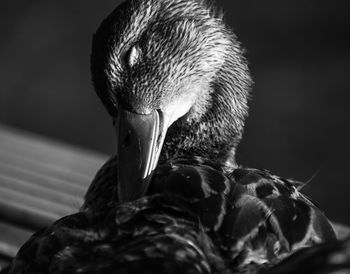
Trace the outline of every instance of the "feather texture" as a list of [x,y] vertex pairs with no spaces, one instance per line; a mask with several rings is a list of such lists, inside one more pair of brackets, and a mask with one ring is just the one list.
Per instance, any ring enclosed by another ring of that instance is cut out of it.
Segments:
[[134,202],[112,207],[108,210],[96,213],[82,212],[61,219],[48,228],[38,232],[22,247],[12,265],[10,273],[141,273],[184,273],[210,273],[214,265],[210,261],[219,260],[215,264],[220,265],[220,259],[208,236],[204,233],[195,215],[179,201],[167,195],[154,195]]
[[[190,159],[175,159],[159,166],[156,171],[147,196],[136,201],[120,205],[116,199],[109,200],[103,197],[105,202],[100,208],[98,199],[93,199],[97,204],[87,203],[82,212],[61,219],[48,228],[38,232],[22,247],[13,263],[11,273],[135,273],[141,270],[145,273],[243,273],[253,273],[277,264],[286,257],[300,249],[309,247],[319,243],[335,240],[335,235],[326,217],[310,200],[300,193],[292,181],[284,180],[266,171],[248,168],[238,168],[228,173],[222,166],[198,157]],[[106,171],[116,171],[112,167],[115,163],[112,159],[100,172],[96,178],[104,186],[110,184],[115,186],[114,177]]]

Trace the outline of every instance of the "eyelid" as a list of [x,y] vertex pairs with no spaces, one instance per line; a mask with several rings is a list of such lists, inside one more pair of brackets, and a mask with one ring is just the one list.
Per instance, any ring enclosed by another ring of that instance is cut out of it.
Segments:
[[125,62],[129,69],[132,69],[135,65],[141,61],[142,55],[142,51],[138,44],[134,44],[126,51],[125,56]]

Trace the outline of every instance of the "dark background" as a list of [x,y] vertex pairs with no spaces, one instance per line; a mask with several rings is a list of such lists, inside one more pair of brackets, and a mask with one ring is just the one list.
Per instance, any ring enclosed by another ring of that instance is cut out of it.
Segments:
[[[315,0],[279,0],[267,1],[255,0],[225,1],[218,1],[225,13],[226,20],[234,29],[245,48],[255,82],[253,99],[244,137],[238,152],[239,162],[244,165],[266,168],[279,175],[309,182],[305,190],[333,220],[350,224],[350,183],[348,178],[350,147],[349,121],[350,59],[350,7],[348,0],[327,1]],[[115,143],[110,119],[94,93],[90,80],[89,61],[91,37],[100,22],[120,1],[111,0],[97,1],[78,0],[74,1],[21,0],[2,2],[0,13],[0,123],[38,133],[73,144],[113,155]]]

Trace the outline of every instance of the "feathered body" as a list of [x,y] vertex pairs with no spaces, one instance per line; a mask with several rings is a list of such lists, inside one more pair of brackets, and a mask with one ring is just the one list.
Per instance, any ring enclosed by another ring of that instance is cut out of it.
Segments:
[[203,247],[204,243],[209,246],[210,240],[202,231],[199,223],[195,215],[181,203],[164,195],[143,198],[136,201],[109,208],[101,212],[81,212],[61,219],[48,228],[33,235],[31,239],[22,247],[12,265],[11,273],[110,273],[211,273],[212,267],[209,263],[209,256],[220,257],[214,254],[215,250],[213,246]]
[[[243,127],[248,110],[247,103],[252,80],[238,41],[219,15],[203,0],[132,0],[122,4],[105,19],[94,36],[91,60],[92,77],[96,91],[115,121],[118,137],[118,154],[101,168],[88,190],[81,212],[61,219],[51,226],[35,234],[20,250],[12,265],[11,273],[220,273],[254,273],[285,265],[281,260],[296,252],[292,265],[300,258],[298,250],[314,246],[323,242],[334,242],[335,236],[329,221],[311,201],[299,192],[297,183],[277,177],[264,170],[238,167],[235,160],[235,152],[242,135]],[[142,180],[133,174],[142,174]],[[149,135],[150,142],[144,140]]]
[[[335,236],[330,224],[321,211],[308,199],[300,193],[292,182],[276,177],[265,171],[247,168],[237,168],[231,173],[226,173],[219,164],[195,157],[191,159],[178,159],[159,166],[157,170],[146,197],[133,202],[118,204],[115,199],[99,208],[90,209],[87,205],[84,211],[61,219],[48,229],[38,232],[22,248],[13,264],[12,273],[138,273],[141,269],[143,273],[253,273],[269,268],[300,248],[309,247],[322,242],[335,240]],[[99,173],[96,180],[107,181],[106,173]]]

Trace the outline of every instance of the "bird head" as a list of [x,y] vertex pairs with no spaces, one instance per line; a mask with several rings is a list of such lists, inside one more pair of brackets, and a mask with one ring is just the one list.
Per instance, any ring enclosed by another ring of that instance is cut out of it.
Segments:
[[199,155],[229,165],[235,165],[235,149],[242,135],[244,120],[247,114],[247,103],[251,82],[249,71],[236,37],[224,23],[221,16],[203,0],[132,0],[123,3],[112,12],[101,24],[93,38],[91,61],[92,79],[97,93],[113,118],[117,136],[118,195],[121,201],[133,200],[141,196],[146,192],[152,173],[158,162],[177,156]]

